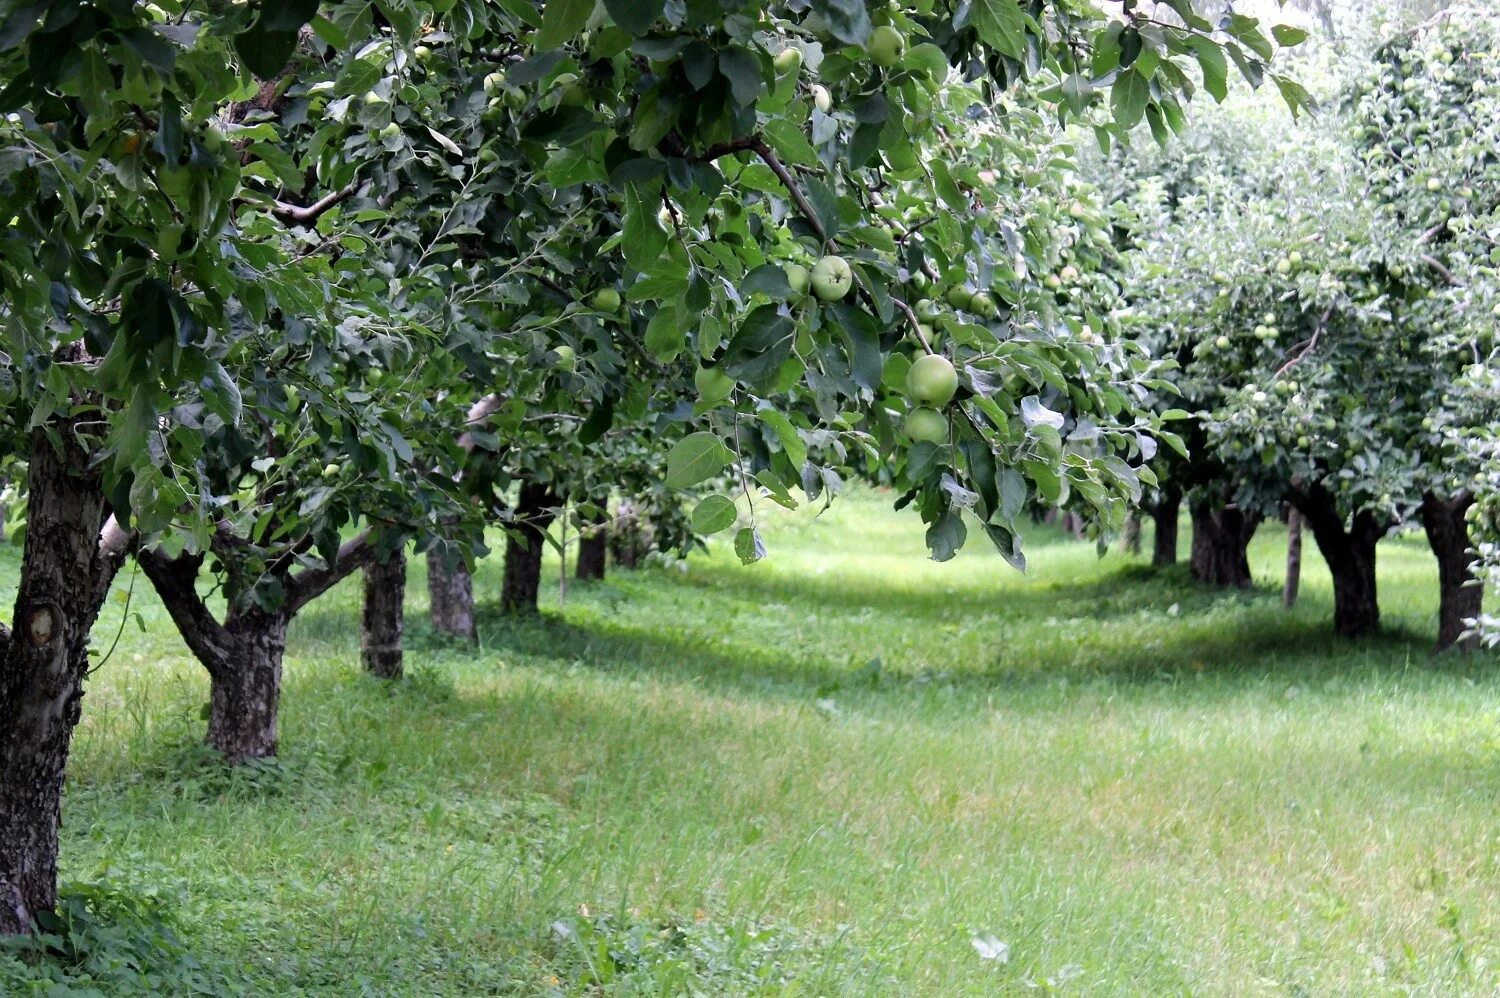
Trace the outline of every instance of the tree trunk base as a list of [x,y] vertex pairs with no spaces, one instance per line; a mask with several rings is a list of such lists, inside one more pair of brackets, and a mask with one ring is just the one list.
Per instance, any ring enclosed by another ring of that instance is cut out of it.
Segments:
[[403,673],[403,643],[406,561],[404,549],[391,552],[386,562],[373,561],[364,569],[364,598],[361,621],[361,648],[364,667],[370,674],[383,679],[400,679]]
[[233,639],[225,661],[210,670],[210,709],[207,744],[233,763],[275,756],[278,748],[278,712],[287,622],[282,616],[255,612],[226,622],[225,627]]
[[448,554],[438,545],[427,553],[427,573],[430,602],[430,617],[433,628],[440,633],[452,635],[471,642],[477,639],[472,576],[464,562],[456,557],[449,563]]
[[1216,509],[1204,504],[1195,507],[1192,512],[1193,532],[1190,564],[1192,576],[1210,585],[1243,589],[1249,589],[1253,582],[1248,561],[1248,545],[1262,519],[1257,515],[1247,515],[1234,506]]

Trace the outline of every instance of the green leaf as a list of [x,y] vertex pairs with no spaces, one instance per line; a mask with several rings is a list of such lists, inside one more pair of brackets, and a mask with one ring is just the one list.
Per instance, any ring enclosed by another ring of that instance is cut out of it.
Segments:
[[690,488],[720,473],[733,459],[733,453],[716,434],[699,430],[675,444],[668,455],[667,472],[664,482],[669,488],[680,489]]
[[735,538],[735,550],[742,563],[748,565],[763,559],[766,554],[766,548],[757,530],[751,527],[745,527],[738,531]]
[[1209,39],[1195,36],[1190,41],[1202,71],[1204,87],[1219,103],[1227,97],[1227,59],[1224,49],[1217,43]]
[[542,24],[534,39],[534,46],[537,52],[557,48],[576,37],[586,23],[595,6],[594,0],[547,0],[543,9]]
[[1001,53],[1017,60],[1024,59],[1026,48],[1026,37],[1030,20],[1016,0],[973,0],[971,11],[971,22],[984,43]]
[[952,559],[966,540],[967,530],[960,513],[950,509],[944,512],[941,517],[930,526],[926,533],[926,542],[931,554],[932,560],[942,562]]
[[627,189],[623,247],[627,262],[637,270],[648,271],[656,264],[665,250],[669,237],[668,233],[662,226],[658,216],[658,202],[654,195],[649,195],[636,185],[632,185]]
[[1114,82],[1111,95],[1113,116],[1121,127],[1128,130],[1135,127],[1142,120],[1149,97],[1149,82],[1134,70],[1126,70],[1119,75]]
[[784,450],[794,469],[800,469],[807,459],[806,447],[796,429],[786,415],[774,409],[765,409],[756,414],[759,419],[774,430],[781,443]]
[[694,509],[691,515],[691,522],[694,530],[699,534],[708,535],[722,531],[733,526],[737,518],[737,510],[734,501],[724,496],[715,494],[704,497]]
[[633,35],[643,35],[654,21],[661,16],[665,7],[665,0],[603,0],[605,8],[611,18],[622,28]]
[[1309,37],[1309,33],[1304,29],[1284,24],[1277,24],[1272,29],[1272,33],[1278,44],[1287,47],[1299,45]]

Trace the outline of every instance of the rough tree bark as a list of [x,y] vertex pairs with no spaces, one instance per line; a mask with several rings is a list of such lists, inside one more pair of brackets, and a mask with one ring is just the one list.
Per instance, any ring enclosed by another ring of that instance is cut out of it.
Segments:
[[196,580],[204,558],[200,553],[170,557],[151,549],[138,551],[138,561],[188,645],[210,676],[210,715],[206,742],[233,763],[277,754],[279,697],[287,627],[300,610],[343,578],[367,564],[375,547],[369,535],[365,533],[343,545],[331,566],[292,573],[288,568],[281,569],[284,599],[274,611],[232,601],[222,623],[216,619],[196,590]]
[[72,731],[80,719],[83,682],[88,669],[87,638],[130,543],[108,513],[97,470],[91,469],[88,451],[76,440],[76,421],[54,425],[61,443],[56,449],[41,430],[33,436],[28,475],[29,515],[12,632],[0,628],[0,832],[0,935],[30,932],[35,914],[53,910],[56,900],[60,803]]
[[[430,603],[430,617],[433,628],[439,632],[454,635],[474,642],[477,638],[472,576],[464,561],[438,547],[427,553],[427,574]],[[449,557],[453,557],[452,563],[447,562]]]
[[1288,608],[1294,607],[1299,594],[1302,559],[1302,530],[1303,516],[1294,506],[1287,510],[1288,539],[1285,578],[1283,592],[1283,605]]
[[1376,577],[1376,544],[1394,524],[1368,511],[1360,511],[1347,521],[1340,515],[1334,496],[1318,484],[1305,488],[1293,488],[1290,499],[1302,514],[1330,570],[1334,588],[1334,622],[1336,632],[1345,637],[1358,637],[1375,631],[1380,623]]
[[1192,509],[1193,532],[1190,559],[1191,572],[1195,578],[1212,585],[1245,589],[1253,585],[1246,549],[1262,519],[1258,514],[1246,514],[1236,506],[1215,508],[1207,503],[1198,503]]
[[527,480],[522,483],[514,511],[515,521],[508,530],[505,565],[500,605],[505,612],[534,612],[537,608],[546,532],[555,518],[560,500],[547,485]]
[[1421,510],[1422,521],[1431,548],[1438,561],[1440,586],[1439,629],[1436,649],[1440,651],[1452,647],[1464,652],[1478,648],[1478,635],[1467,633],[1465,621],[1478,617],[1482,608],[1483,587],[1477,584],[1471,569],[1474,557],[1468,532],[1466,514],[1473,501],[1472,493],[1465,491],[1450,499],[1443,499],[1431,493],[1424,495]]
[[584,518],[579,537],[575,575],[579,581],[597,581],[605,579],[608,547],[608,514],[601,500],[599,512]]
[[373,557],[364,569],[364,596],[361,620],[361,647],[363,664],[367,671],[382,679],[400,679],[403,673],[403,654],[404,604],[406,580],[406,556],[403,548],[388,553],[384,562]]

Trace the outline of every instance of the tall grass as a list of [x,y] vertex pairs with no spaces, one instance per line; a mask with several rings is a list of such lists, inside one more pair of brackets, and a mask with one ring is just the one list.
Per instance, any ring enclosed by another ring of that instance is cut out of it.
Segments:
[[[744,569],[720,543],[682,567],[615,574],[604,586],[549,588],[541,619],[515,623],[492,611],[500,566],[482,564],[475,585],[485,599],[477,653],[439,639],[426,628],[420,571],[409,595],[409,681],[390,690],[357,674],[357,585],[345,585],[308,610],[292,632],[279,764],[233,774],[208,764],[196,746],[207,684],[141,579],[131,604],[144,618],[90,683],[65,810],[64,875],[158,896],[175,909],[187,945],[226,987],[259,994],[999,994],[1039,987],[1080,994],[1493,993],[1500,947],[1500,692],[1492,658],[1432,658],[1436,568],[1419,537],[1393,539],[1380,549],[1385,634],[1355,645],[1331,637],[1328,576],[1311,553],[1300,607],[1287,613],[1277,599],[1283,535],[1264,529],[1251,554],[1263,591],[1222,594],[1038,528],[1028,537],[1032,574],[1022,577],[976,543],[947,565],[924,560],[919,522],[889,509],[890,497],[858,493],[819,516],[784,514],[766,526],[771,559]],[[112,602],[98,630],[109,639],[125,608]]]

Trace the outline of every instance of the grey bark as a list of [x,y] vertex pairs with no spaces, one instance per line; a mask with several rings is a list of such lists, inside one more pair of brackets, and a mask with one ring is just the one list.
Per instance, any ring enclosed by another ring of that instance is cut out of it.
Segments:
[[35,915],[55,908],[61,797],[72,732],[80,718],[84,679],[88,670],[87,638],[128,548],[128,538],[106,517],[107,509],[97,470],[90,468],[89,453],[78,443],[73,420],[53,425],[61,444],[56,448],[41,430],[33,436],[28,475],[29,517],[11,633],[0,626],[0,834],[0,935],[30,932]]
[[385,562],[373,558],[364,568],[364,596],[361,619],[361,648],[364,667],[371,674],[384,679],[400,679],[403,673],[404,602],[406,582],[406,556],[403,548],[388,553]]

